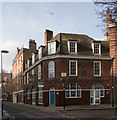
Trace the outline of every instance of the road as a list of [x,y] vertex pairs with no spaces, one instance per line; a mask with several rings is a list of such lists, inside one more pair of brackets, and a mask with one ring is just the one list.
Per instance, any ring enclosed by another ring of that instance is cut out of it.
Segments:
[[[77,120],[81,120],[81,118],[111,118],[115,118],[115,116],[117,112],[117,110],[115,114],[115,110],[88,110],[78,110],[68,111],[64,111],[58,110],[58,109],[53,111],[52,108],[48,109],[48,107],[41,107],[41,109],[36,109],[29,107],[25,106],[22,104],[16,104],[8,102],[4,102],[4,110],[8,112],[7,113],[11,116],[15,118],[65,118],[63,119],[67,118],[71,119],[72,118],[80,118]],[[112,119],[108,119],[110,120]],[[47,109],[49,110],[46,110]]]

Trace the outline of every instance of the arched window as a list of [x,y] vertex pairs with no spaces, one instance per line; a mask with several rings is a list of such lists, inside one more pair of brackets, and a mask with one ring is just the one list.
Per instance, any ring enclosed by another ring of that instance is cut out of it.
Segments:
[[80,98],[81,96],[81,90],[80,86],[76,83],[70,83],[66,86],[65,91],[66,95],[65,93],[66,97],[67,98]]
[[32,104],[35,104],[35,96],[36,98],[35,88],[33,86],[32,91]]
[[27,99],[30,99],[30,93],[28,88],[27,91]]
[[100,97],[104,97],[104,86],[100,83],[96,83],[91,86],[90,94],[94,94],[92,93],[94,89],[99,89],[100,91]]
[[55,77],[55,66],[54,61],[50,61],[49,64],[49,75],[50,79],[51,77]]

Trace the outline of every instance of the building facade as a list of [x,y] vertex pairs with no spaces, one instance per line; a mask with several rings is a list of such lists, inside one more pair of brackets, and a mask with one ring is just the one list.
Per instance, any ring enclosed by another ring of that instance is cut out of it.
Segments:
[[13,94],[13,102],[17,103],[22,102],[23,102],[23,76],[25,61],[26,63],[28,58],[29,59],[31,55],[32,57],[32,53],[36,51],[36,45],[35,40],[33,40],[29,39],[29,49],[22,47],[21,49],[17,48],[16,55],[13,61],[12,68],[12,77],[14,89]]
[[[112,19],[112,16],[110,16],[109,27],[108,25],[109,29],[108,27],[109,31],[109,37],[110,45],[109,43],[110,47],[110,55],[114,57],[113,62],[113,68],[112,66],[113,70],[113,84],[112,82],[113,86],[113,88],[112,86],[114,93],[113,99],[115,100],[113,100],[117,107],[117,17],[116,19]],[[111,70],[112,72],[112,69]]]
[[24,101],[24,103],[29,104],[49,106],[59,106],[64,104],[64,98],[65,100],[66,105],[70,105],[77,104],[77,105],[84,104],[92,105],[105,104],[110,104],[111,102],[111,92],[112,82],[111,69],[112,61],[113,57],[110,55],[109,50],[109,41],[97,41],[90,37],[86,35],[76,34],[60,33],[53,37],[53,31],[47,30],[45,32],[45,46],[40,46],[38,50],[38,54],[34,53],[33,55],[32,53],[32,59],[29,58],[30,64],[25,63],[25,66],[29,66],[24,68],[23,79]]

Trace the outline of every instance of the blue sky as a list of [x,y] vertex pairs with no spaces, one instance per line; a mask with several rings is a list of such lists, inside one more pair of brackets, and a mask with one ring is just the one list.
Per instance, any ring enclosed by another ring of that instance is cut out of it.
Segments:
[[6,49],[10,51],[9,55],[4,55],[3,60],[4,58],[3,69],[8,70],[12,69],[12,61],[15,56],[16,52],[16,47],[20,47],[24,44],[25,47],[28,47],[28,39],[32,39],[36,40],[38,46],[42,44],[44,44],[44,33],[45,29],[49,29],[54,31],[54,36],[60,32],[69,33],[85,34],[95,39],[104,39],[104,36],[100,29],[101,28],[97,28],[97,24],[101,24],[98,22],[100,22],[95,13],[95,8],[96,8],[93,3],[94,2],[3,2],[2,5],[2,38],[0,41],[0,49]]

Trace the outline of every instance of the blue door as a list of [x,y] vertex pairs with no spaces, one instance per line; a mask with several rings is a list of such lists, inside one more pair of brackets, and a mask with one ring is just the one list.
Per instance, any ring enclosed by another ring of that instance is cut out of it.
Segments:
[[55,104],[55,91],[50,91],[50,105],[54,106]]

